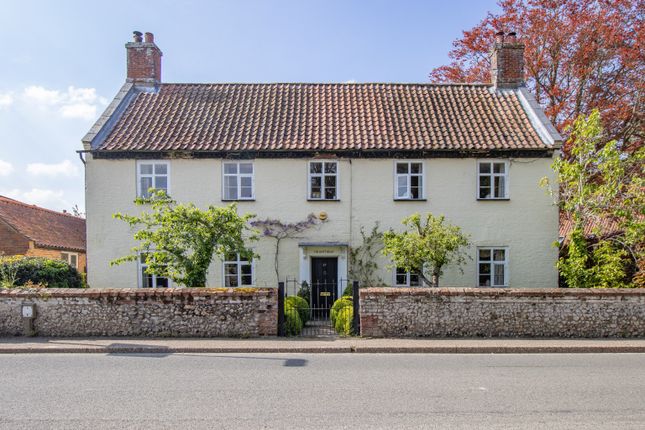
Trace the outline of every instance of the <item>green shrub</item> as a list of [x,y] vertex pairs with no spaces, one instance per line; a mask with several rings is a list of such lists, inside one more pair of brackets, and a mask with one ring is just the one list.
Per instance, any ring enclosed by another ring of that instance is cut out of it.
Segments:
[[306,281],[303,281],[297,293],[297,295],[307,301],[307,303],[311,303],[311,291],[310,287]]
[[285,304],[289,304],[296,308],[298,312],[303,325],[309,321],[310,312],[310,308],[309,304],[306,300],[301,297],[297,296],[290,296],[285,299]]
[[342,309],[349,306],[353,308],[353,301],[351,297],[344,296],[335,301],[331,308],[330,314],[331,322],[335,326],[337,316]]
[[352,334],[353,310],[353,306],[344,306],[338,310],[335,319],[334,328],[339,335],[344,336],[348,336]]
[[298,310],[293,305],[285,303],[285,334],[288,336],[297,336],[302,332],[303,326],[302,320],[300,318]]
[[6,258],[0,258],[0,273],[15,273],[15,277],[13,282],[15,286],[20,286],[32,284],[41,285],[51,288],[81,288],[84,286],[81,275],[77,270],[61,260],[55,260],[37,257],[10,257]]
[[346,296],[352,297],[353,295],[353,285],[350,283],[344,290],[342,294],[343,297],[348,297]]

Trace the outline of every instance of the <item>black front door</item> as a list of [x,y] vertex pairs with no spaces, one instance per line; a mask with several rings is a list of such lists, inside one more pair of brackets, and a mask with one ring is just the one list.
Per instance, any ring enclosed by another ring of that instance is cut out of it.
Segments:
[[337,257],[331,258],[311,257],[311,279],[312,283],[311,288],[311,299],[312,315],[326,319],[329,315],[329,310],[333,304],[337,297],[337,287],[338,261]]

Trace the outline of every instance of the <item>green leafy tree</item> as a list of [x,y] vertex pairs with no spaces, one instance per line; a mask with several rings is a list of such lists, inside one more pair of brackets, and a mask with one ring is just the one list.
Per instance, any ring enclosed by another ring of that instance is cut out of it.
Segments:
[[[645,216],[644,174],[645,152],[643,147],[629,152],[623,151],[616,141],[604,142],[604,135],[598,111],[594,111],[586,118],[582,116],[576,119],[570,130],[570,157],[556,159],[552,166],[557,176],[558,184],[550,184],[547,178],[542,179],[542,185],[548,187],[553,196],[559,194],[560,209],[571,217],[573,228],[567,240],[569,253],[559,259],[558,266],[568,287],[574,288],[593,287],[621,287],[630,285],[627,274],[627,263],[631,261],[634,266],[644,258]],[[595,226],[593,233],[597,239],[591,242],[585,234],[585,226],[602,225],[599,221],[605,219],[616,226],[610,234]]]
[[139,198],[134,202],[138,205],[150,205],[152,210],[135,216],[118,213],[112,216],[126,222],[131,226],[140,228],[134,235],[134,239],[140,242],[129,255],[114,260],[110,264],[115,265],[130,261],[136,261],[140,255],[144,255],[148,273],[169,278],[175,282],[190,287],[204,287],[209,266],[215,254],[222,260],[226,255],[239,253],[241,257],[249,259],[256,257],[251,249],[245,246],[246,241],[257,239],[256,231],[249,227],[248,221],[253,215],[238,215],[236,205],[232,204],[225,207],[210,206],[204,211],[191,204],[178,204],[162,191],[156,191],[148,198]]
[[397,233],[391,230],[384,233],[383,238],[384,247],[383,253],[391,258],[395,266],[414,273],[418,273],[424,284],[439,287],[439,277],[443,274],[444,267],[450,264],[455,264],[460,268],[466,261],[467,255],[464,249],[470,246],[469,237],[462,232],[460,227],[447,223],[444,216],[436,217],[429,212],[422,222],[421,215],[417,213],[405,218],[402,222],[409,230],[401,233]]

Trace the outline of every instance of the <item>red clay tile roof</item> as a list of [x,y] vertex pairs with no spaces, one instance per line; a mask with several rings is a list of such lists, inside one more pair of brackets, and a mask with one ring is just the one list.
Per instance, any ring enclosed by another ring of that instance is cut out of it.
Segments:
[[0,219],[6,222],[22,234],[34,241],[37,246],[49,248],[85,251],[86,245],[85,220],[74,216],[27,204],[2,196],[0,196]]
[[462,84],[442,85],[420,84],[286,84],[161,84],[157,92],[141,92],[135,95],[98,150],[119,151],[152,151],[175,150],[202,151],[287,150],[291,151],[394,150],[471,150],[542,149],[550,148],[540,138],[528,118],[515,91],[493,92],[489,85]]
[[[599,233],[603,238],[621,232],[618,222],[614,219],[607,217],[603,218],[598,218],[587,222],[584,228],[584,234],[588,237]],[[565,239],[567,243],[569,236],[573,230],[574,225],[573,220],[569,214],[561,211],[559,215],[559,236]]]

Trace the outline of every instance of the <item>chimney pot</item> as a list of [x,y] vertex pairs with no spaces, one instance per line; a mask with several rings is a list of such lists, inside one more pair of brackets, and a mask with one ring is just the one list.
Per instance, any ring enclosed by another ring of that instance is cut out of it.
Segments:
[[141,43],[142,41],[142,33],[139,31],[134,31],[133,34],[133,41],[136,43]]
[[509,32],[505,40],[508,43],[517,43],[517,37],[516,32]]
[[498,43],[503,43],[504,41],[504,32],[502,31],[498,31],[495,35],[495,42]]
[[145,42],[148,43],[154,43],[154,37],[153,33],[147,32],[145,34]]

